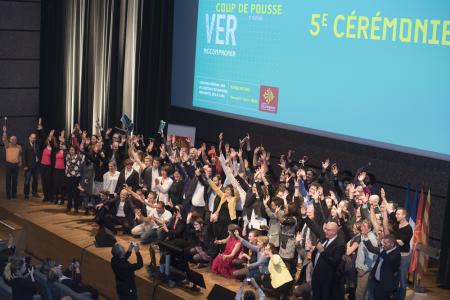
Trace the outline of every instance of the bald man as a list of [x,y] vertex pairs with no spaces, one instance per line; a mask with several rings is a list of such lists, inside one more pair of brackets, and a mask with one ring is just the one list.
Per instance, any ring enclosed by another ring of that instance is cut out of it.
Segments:
[[324,224],[323,231],[319,236],[324,237],[317,243],[316,247],[312,253],[313,270],[312,277],[312,283],[313,299],[318,300],[344,299],[344,292],[341,286],[342,280],[340,273],[338,270],[343,256],[345,252],[345,242],[338,234],[339,226],[334,222],[329,222]]
[[22,163],[22,150],[21,146],[17,144],[17,140],[16,136],[11,136],[8,140],[7,134],[7,130],[6,126],[3,126],[2,142],[4,143],[6,155],[6,161],[5,165],[6,169],[6,193],[7,199],[16,198],[17,194],[17,185],[19,168]]

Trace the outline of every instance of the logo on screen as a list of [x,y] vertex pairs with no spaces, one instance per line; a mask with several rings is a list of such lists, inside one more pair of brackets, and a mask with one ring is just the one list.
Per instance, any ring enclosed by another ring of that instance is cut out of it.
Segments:
[[278,97],[279,91],[278,87],[260,86],[259,106],[259,110],[261,111],[273,113],[277,113],[278,101]]

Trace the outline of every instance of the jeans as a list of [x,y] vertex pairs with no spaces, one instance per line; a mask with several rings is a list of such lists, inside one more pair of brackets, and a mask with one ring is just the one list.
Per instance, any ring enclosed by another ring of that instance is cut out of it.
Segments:
[[25,197],[29,197],[30,187],[30,183],[32,180],[32,194],[34,197],[37,193],[38,181],[38,165],[31,167],[30,166],[28,170],[24,171],[24,193]]
[[407,281],[408,271],[410,259],[410,255],[405,256],[401,255],[401,261],[399,273],[400,278],[399,279],[400,284],[398,299],[401,300],[405,299],[407,286]]
[[6,162],[6,194],[8,199],[17,197],[17,185],[19,168],[18,164],[14,164],[12,163]]
[[92,195],[89,195],[85,193],[81,193],[81,197],[83,205],[83,207],[85,210],[89,207],[88,206],[90,202],[94,208],[95,208],[97,201],[96,202],[97,197]]
[[152,229],[144,231],[141,235],[141,241],[143,244],[150,243],[163,240],[165,236],[165,232],[161,229],[159,228],[157,229]]

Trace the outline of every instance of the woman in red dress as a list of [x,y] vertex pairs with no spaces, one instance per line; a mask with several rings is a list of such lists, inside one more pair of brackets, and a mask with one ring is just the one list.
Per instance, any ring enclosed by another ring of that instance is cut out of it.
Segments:
[[214,244],[226,244],[224,252],[215,257],[215,259],[213,260],[211,268],[212,272],[216,273],[228,278],[233,278],[233,271],[235,271],[232,265],[233,260],[237,259],[242,249],[240,241],[236,236],[235,231],[237,230],[240,236],[241,230],[239,226],[231,223],[228,227],[228,237],[222,240],[216,240]]

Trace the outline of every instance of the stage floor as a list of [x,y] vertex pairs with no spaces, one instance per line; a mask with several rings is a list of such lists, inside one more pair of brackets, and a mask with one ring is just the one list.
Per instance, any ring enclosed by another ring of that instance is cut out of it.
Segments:
[[[24,250],[40,260],[51,257],[64,265],[68,265],[74,257],[81,261],[81,268],[83,281],[93,286],[109,299],[116,299],[115,292],[115,282],[110,264],[111,254],[111,248],[97,248],[94,244],[94,237],[98,227],[92,220],[93,216],[86,216],[82,213],[77,214],[64,212],[65,206],[45,203],[38,199],[26,200],[19,199],[7,200],[2,197],[0,201],[0,220],[10,226],[17,229],[18,243],[19,250]],[[240,285],[239,281],[226,279],[210,272],[207,268],[195,270],[203,274],[208,289],[202,289],[200,293],[194,293],[181,288],[170,288],[162,284],[156,285],[154,280],[149,276],[145,268],[150,262],[148,246],[142,246],[141,251],[144,261],[144,268],[136,272],[138,289],[140,299],[205,299],[212,287],[217,283],[233,291],[238,290]],[[119,234],[116,238],[126,249],[133,237]],[[134,253],[131,257],[131,261],[135,261]]]
[[[78,214],[64,212],[65,206],[44,203],[39,199],[24,200],[20,192],[19,199],[5,200],[3,168],[1,168],[0,191],[0,238],[5,238],[8,232],[14,231],[17,241],[19,252],[24,250],[40,260],[51,257],[63,265],[68,265],[75,258],[80,259],[83,281],[97,288],[102,296],[108,299],[116,299],[114,275],[110,266],[111,248],[97,248],[94,244],[94,237],[98,228],[92,221],[93,216],[86,216],[82,213]],[[239,281],[227,279],[212,273],[207,269],[196,270],[204,275],[207,288],[199,293],[194,293],[178,287],[170,288],[163,283],[157,282],[147,274],[146,267],[150,261],[148,247],[141,247],[141,251],[144,261],[144,268],[136,272],[136,277],[139,299],[205,299],[214,285],[219,284],[232,291],[237,291],[240,285]],[[450,290],[438,288],[436,284],[437,270],[432,269],[426,275],[421,285],[428,289],[426,294],[415,294],[408,288],[408,299],[450,299]],[[116,238],[126,248],[133,238],[119,234]],[[135,261],[134,253],[130,261]],[[23,189],[20,182],[19,191]]]

